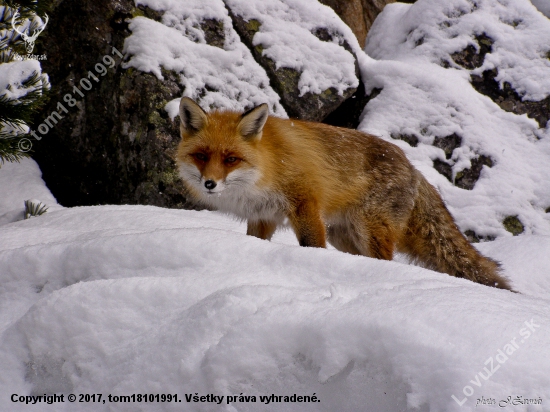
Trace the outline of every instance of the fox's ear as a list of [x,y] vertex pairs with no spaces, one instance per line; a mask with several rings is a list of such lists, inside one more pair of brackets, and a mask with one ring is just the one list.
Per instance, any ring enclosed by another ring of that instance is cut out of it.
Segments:
[[264,126],[268,118],[269,112],[268,105],[264,103],[244,113],[238,125],[238,130],[245,139],[250,140],[257,140],[261,139],[261,134]]
[[207,115],[205,111],[195,102],[191,99],[187,97],[182,97],[179,108],[180,124],[181,133],[191,133],[199,131],[203,128],[207,121]]

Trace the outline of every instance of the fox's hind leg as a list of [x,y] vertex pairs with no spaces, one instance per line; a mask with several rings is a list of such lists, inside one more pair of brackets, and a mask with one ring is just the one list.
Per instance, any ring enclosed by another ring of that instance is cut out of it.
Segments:
[[361,252],[357,248],[355,242],[353,238],[354,234],[350,232],[350,230],[347,226],[339,224],[332,224],[327,227],[327,234],[328,240],[337,250],[348,253],[356,255],[361,255]]
[[338,250],[352,254],[362,255],[379,259],[388,260],[392,260],[396,242],[396,237],[395,232],[383,217],[362,210],[358,210],[354,213],[350,213],[344,224],[342,223],[328,226],[328,234],[329,242]]
[[362,216],[356,227],[358,242],[357,246],[363,255],[384,260],[392,260],[396,244],[396,237],[395,232],[387,221],[383,216],[370,215],[368,216]]

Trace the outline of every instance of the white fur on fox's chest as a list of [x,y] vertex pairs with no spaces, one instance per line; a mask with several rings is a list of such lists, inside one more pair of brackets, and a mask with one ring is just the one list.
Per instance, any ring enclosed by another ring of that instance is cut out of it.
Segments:
[[279,223],[284,220],[287,201],[282,195],[266,189],[257,187],[257,183],[260,178],[260,172],[254,169],[237,170],[230,173],[224,181],[218,183],[219,192],[209,193],[204,189],[204,183],[197,169],[192,165],[180,163],[179,167],[180,175],[187,184],[195,189],[199,196],[199,200],[211,207],[222,212],[233,214],[243,219],[273,221]]
[[218,194],[206,194],[201,197],[204,202],[220,211],[233,214],[241,218],[249,220],[265,220],[279,222],[284,219],[284,200],[277,195],[252,187],[236,190],[229,188]]

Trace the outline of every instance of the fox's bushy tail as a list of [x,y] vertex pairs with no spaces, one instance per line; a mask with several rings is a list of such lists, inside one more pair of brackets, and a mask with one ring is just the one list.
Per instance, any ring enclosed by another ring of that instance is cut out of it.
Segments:
[[417,197],[403,237],[400,242],[399,249],[406,253],[425,267],[485,285],[502,289],[512,290],[508,281],[500,273],[500,265],[495,261],[482,255],[475,249],[458,229],[452,217],[435,188],[422,177],[420,178]]

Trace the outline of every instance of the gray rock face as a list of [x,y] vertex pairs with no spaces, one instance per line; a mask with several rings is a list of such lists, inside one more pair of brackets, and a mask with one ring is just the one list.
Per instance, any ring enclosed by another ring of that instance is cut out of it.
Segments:
[[[141,203],[163,206],[190,207],[178,178],[172,155],[179,139],[176,125],[169,119],[163,108],[167,101],[182,94],[182,90],[173,74],[166,72],[165,81],[161,82],[151,75],[121,68],[122,59],[119,54],[123,49],[123,41],[129,34],[127,19],[145,15],[158,20],[158,13],[148,9],[137,9],[131,0],[97,0],[93,2],[85,1],[60,1],[50,14],[50,23],[39,47],[49,58],[42,62],[43,68],[49,75],[53,88],[50,102],[35,120],[36,128],[55,111],[63,116],[35,146],[35,157],[41,168],[45,182],[59,202],[66,206],[112,203],[136,204]],[[66,113],[60,112],[60,104],[65,106]],[[103,70],[98,64],[102,64],[106,71],[102,76]]]
[[538,122],[540,128],[545,128],[550,117],[550,96],[540,101],[524,101],[520,95],[513,89],[509,83],[505,82],[502,88],[495,79],[498,74],[498,69],[488,70],[483,72],[482,76],[472,75],[471,80],[472,86],[479,92],[489,97],[499,105],[503,110],[520,115],[525,114]]
[[465,68],[471,70],[481,67],[483,63],[486,54],[491,52],[494,41],[484,33],[483,34],[475,36],[475,40],[478,44],[479,48],[478,52],[472,45],[468,45],[464,50],[452,54],[451,57],[456,63]]
[[[471,75],[471,81],[472,85],[478,92],[488,96],[500,106],[503,110],[520,115],[527,114],[527,116],[536,120],[541,128],[544,128],[550,118],[550,96],[540,101],[523,101],[521,96],[515,91],[509,83],[505,82],[501,88],[499,84],[495,79],[498,75],[498,69],[485,70],[481,75]],[[475,39],[479,46],[479,51],[470,45],[462,51],[455,53],[451,56],[456,63],[465,68],[471,70],[482,66],[484,59],[487,54],[492,52],[493,39],[492,39],[484,33],[475,37]]]
[[[314,93],[310,92],[300,93],[300,81],[303,73],[291,67],[278,67],[278,63],[264,53],[264,45],[260,42],[255,41],[255,36],[261,31],[262,25],[258,19],[244,17],[233,11],[231,1],[228,8],[234,27],[243,42],[252,52],[255,58],[264,68],[269,76],[271,85],[281,98],[281,103],[290,117],[315,121],[321,121],[337,108],[357,91],[357,87],[349,87],[340,94],[335,87],[328,87],[320,93]],[[344,50],[353,55],[350,45],[345,39],[343,34],[337,33],[322,27],[318,27],[310,33],[322,42],[339,43]],[[357,82],[359,82],[359,72],[356,63],[353,67],[356,74]],[[295,42],[299,43],[301,39],[297,38]]]
[[440,148],[444,151],[446,160],[435,159],[433,164],[435,169],[458,187],[468,190],[472,190],[480,176],[483,166],[492,167],[494,162],[489,156],[481,155],[474,157],[471,161],[471,166],[456,173],[454,181],[452,177],[452,164],[448,163],[448,159],[451,159],[453,151],[462,145],[462,138],[458,135],[454,133],[444,137],[437,137],[434,139],[433,146]]
[[463,170],[457,173],[455,177],[455,182],[454,182],[456,186],[467,190],[472,190],[480,176],[483,166],[492,167],[494,163],[490,156],[479,155],[471,160],[471,167]]

